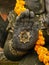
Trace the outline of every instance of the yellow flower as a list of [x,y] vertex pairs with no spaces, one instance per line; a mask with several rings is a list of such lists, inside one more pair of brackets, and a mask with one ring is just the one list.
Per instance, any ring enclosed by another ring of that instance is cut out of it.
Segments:
[[17,0],[16,3],[14,10],[16,14],[21,15],[19,14],[26,10],[25,6],[24,8],[25,2],[26,1],[21,0]]

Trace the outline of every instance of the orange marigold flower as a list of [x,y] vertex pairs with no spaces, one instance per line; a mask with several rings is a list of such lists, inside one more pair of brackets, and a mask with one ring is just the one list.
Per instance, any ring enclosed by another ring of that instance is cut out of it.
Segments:
[[45,55],[44,58],[43,63],[45,64],[49,62],[49,56]]
[[41,30],[39,30],[39,36],[37,41],[36,44],[40,45],[44,45],[45,43],[45,37],[44,39],[43,34]]
[[37,53],[40,61],[44,63],[45,65],[49,65],[49,52],[47,48],[43,47],[43,46],[45,43],[45,37],[44,39],[43,34],[41,30],[39,30],[39,36],[35,46],[35,50]]
[[45,40],[45,38],[44,37],[39,35],[39,39],[41,40]]
[[40,46],[37,51],[39,55],[40,53],[47,54],[48,53],[48,49],[44,47]]
[[38,56],[40,61],[43,62],[44,58],[44,54],[41,54]]
[[39,40],[35,43],[38,45],[44,45],[45,43],[45,41],[43,40]]
[[49,65],[49,63],[44,64],[47,65]]
[[21,15],[19,14],[27,9],[24,7],[25,3],[25,1],[21,0],[17,0],[16,3],[14,10],[16,14]]
[[42,30],[39,30],[39,35],[43,35]]
[[49,50],[47,54],[49,57]]
[[35,49],[36,52],[40,46],[41,45],[36,45],[34,49]]

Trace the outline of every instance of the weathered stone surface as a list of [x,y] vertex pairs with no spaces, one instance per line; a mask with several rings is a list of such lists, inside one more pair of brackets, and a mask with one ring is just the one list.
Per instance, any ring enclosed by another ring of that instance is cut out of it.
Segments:
[[39,14],[43,12],[44,12],[44,0],[25,0],[26,4],[25,6],[27,6],[25,7],[35,12],[35,14]]
[[[27,51],[31,49],[34,47],[34,44],[35,44],[36,40],[38,39],[38,26],[34,18],[34,13],[32,12],[32,14],[31,14],[31,11],[29,11],[29,9],[28,9],[19,15],[21,15],[16,17],[16,22],[15,21],[14,34],[13,34],[13,44],[12,45],[14,49],[20,50],[20,51]],[[22,39],[24,39],[25,38],[25,40],[27,40],[26,42],[24,40],[22,41]],[[29,33],[29,35],[25,34],[25,33]],[[27,36],[27,38],[25,38],[25,35]],[[23,35],[21,33],[24,33]],[[21,40],[20,40],[20,37],[21,37]],[[28,40],[28,38],[31,38]],[[25,31],[27,31],[25,32]],[[33,15],[33,16],[32,15]],[[21,41],[22,41],[22,42]]]
[[7,24],[8,26],[8,21],[5,22],[0,16],[0,47],[4,47],[4,45],[7,35],[8,32],[6,30]]
[[38,56],[35,52],[32,52],[32,53],[28,55],[19,62],[19,65],[45,65],[39,61]]
[[45,0],[46,5],[45,3],[46,6],[46,10],[48,14],[49,12],[49,0]]
[[3,51],[0,51],[0,61],[7,61],[7,58],[5,56]]

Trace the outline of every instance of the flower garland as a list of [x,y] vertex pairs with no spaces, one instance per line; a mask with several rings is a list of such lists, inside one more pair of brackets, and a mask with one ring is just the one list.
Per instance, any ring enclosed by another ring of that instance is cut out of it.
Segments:
[[16,4],[14,10],[16,14],[21,15],[19,14],[27,9],[24,7],[25,3],[25,1],[21,0],[16,0]]
[[[45,65],[49,65],[49,52],[47,48],[43,47],[43,46],[45,43],[45,37],[44,39],[43,34],[41,30],[39,30],[39,35],[37,36],[39,36],[35,46],[35,48],[34,48],[38,55],[39,60],[45,64]],[[25,3],[25,1],[21,0],[16,0],[16,4],[14,10],[16,14],[21,15],[19,14],[27,9],[24,7]]]
[[45,40],[43,36],[43,34],[41,30],[39,30],[39,36],[35,46],[35,48],[34,48],[38,55],[39,60],[45,64],[45,65],[49,65],[49,52],[47,48],[43,47],[44,43],[45,45]]

